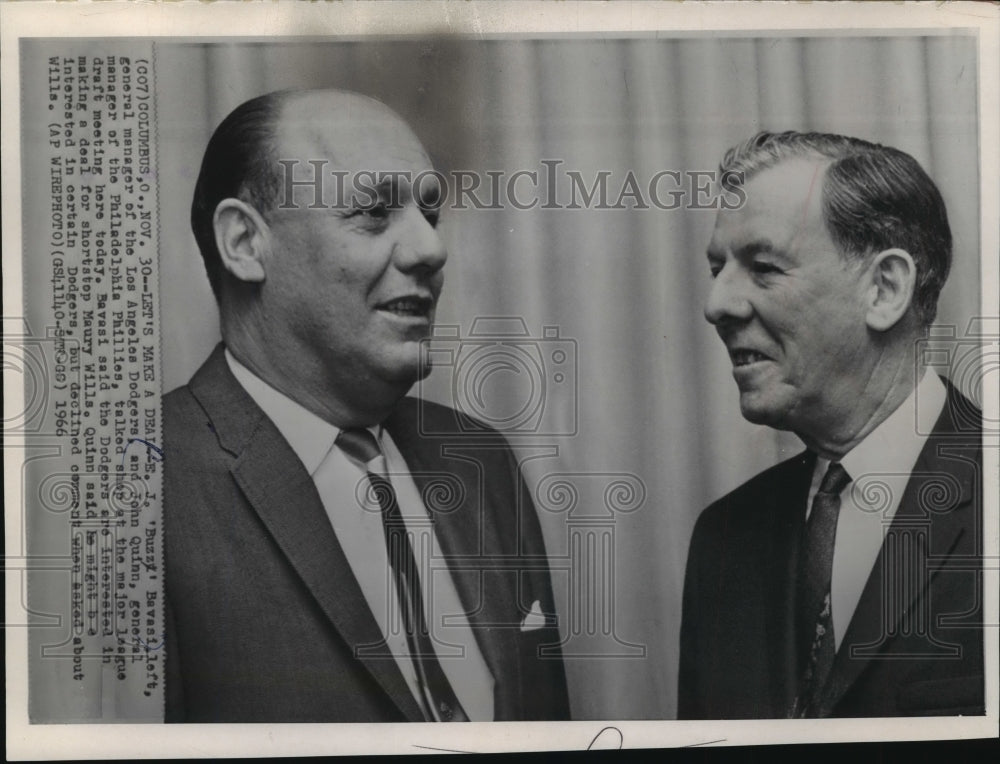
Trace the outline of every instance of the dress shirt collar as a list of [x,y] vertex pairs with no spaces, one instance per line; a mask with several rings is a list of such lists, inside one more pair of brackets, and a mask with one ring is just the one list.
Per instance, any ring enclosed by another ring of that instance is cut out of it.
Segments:
[[[946,400],[946,389],[936,374],[927,371],[916,388],[902,404],[840,461],[851,478],[853,488],[844,487],[834,544],[830,594],[836,649],[840,649],[881,548],[889,525],[893,522],[911,473]],[[807,517],[829,463],[826,459],[818,459],[807,507]]]
[[[866,474],[877,473],[888,475],[910,473],[945,404],[947,393],[945,386],[939,377],[928,368],[917,386],[903,403],[857,445],[841,459],[840,463],[851,477],[852,481]],[[814,473],[820,480],[825,473],[831,461],[819,457]]]
[[[312,477],[333,446],[340,429],[314,414],[265,382],[237,360],[226,347],[225,357],[230,369],[237,380],[279,430],[305,467]],[[369,428],[378,440],[380,427]]]
[[944,405],[946,397],[946,390],[938,375],[927,369],[920,382],[907,399],[840,461],[850,476],[857,477],[874,470],[885,474],[910,474],[930,432]]

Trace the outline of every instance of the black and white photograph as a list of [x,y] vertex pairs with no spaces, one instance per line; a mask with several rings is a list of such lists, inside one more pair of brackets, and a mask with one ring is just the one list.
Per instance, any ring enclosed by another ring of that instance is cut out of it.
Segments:
[[[763,743],[996,737],[1000,309],[998,305],[998,7],[987,4],[868,4],[866,11],[776,4],[541,3],[241,4],[100,5],[116,32],[64,7],[55,26],[4,5],[3,177],[5,454],[8,703],[21,727],[11,758],[56,758],[73,736],[132,728],[172,755],[546,750]],[[135,754],[124,738],[101,749],[112,759]]]

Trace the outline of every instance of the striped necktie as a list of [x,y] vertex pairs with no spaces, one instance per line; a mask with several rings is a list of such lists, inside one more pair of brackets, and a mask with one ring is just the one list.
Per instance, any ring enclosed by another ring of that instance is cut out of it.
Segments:
[[831,463],[813,500],[812,507],[805,529],[799,558],[796,607],[796,631],[798,639],[801,671],[799,689],[790,716],[799,718],[816,716],[821,693],[832,669],[836,651],[836,646],[832,616],[831,591],[834,546],[840,507],[840,493],[852,479],[840,463]]
[[416,671],[424,714],[429,720],[454,721],[465,721],[469,720],[445,675],[434,649],[427,627],[417,565],[394,490],[389,480],[383,455],[376,439],[368,429],[353,428],[342,430],[336,440],[336,445],[353,459],[365,465],[366,473],[381,509],[389,562],[401,608],[409,653]]

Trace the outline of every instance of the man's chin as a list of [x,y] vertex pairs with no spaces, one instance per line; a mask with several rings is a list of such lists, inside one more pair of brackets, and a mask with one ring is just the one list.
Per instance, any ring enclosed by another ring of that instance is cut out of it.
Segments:
[[432,364],[425,345],[421,344],[416,347],[402,349],[385,370],[385,378],[395,383],[410,385],[426,378],[432,372]]
[[759,394],[747,392],[740,395],[740,407],[742,416],[748,421],[754,424],[763,425],[782,430],[789,428],[784,424],[784,410],[773,403],[762,399]]

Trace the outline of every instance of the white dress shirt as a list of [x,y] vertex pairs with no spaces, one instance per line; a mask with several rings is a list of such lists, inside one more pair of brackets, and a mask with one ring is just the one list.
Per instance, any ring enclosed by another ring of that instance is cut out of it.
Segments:
[[[888,417],[839,461],[852,480],[840,493],[841,505],[835,539],[831,588],[832,613],[836,648],[839,648],[881,548],[884,538],[897,510],[914,466],[937,419],[944,407],[947,394],[943,383],[937,375],[927,370],[914,392]],[[807,503],[807,518],[821,482],[830,464],[829,460],[818,457]]]
[[[226,348],[225,358],[235,378],[277,427],[313,479],[341,547],[373,615],[412,693],[420,705],[416,671],[409,655],[400,608],[389,564],[380,510],[377,503],[368,502],[368,482],[364,468],[353,461],[334,443],[340,430],[314,414],[263,381],[235,359]],[[478,647],[432,527],[430,518],[407,466],[388,432],[377,426],[370,429],[380,445],[417,562],[426,617],[440,663],[467,716],[473,721],[493,721],[493,678]]]

